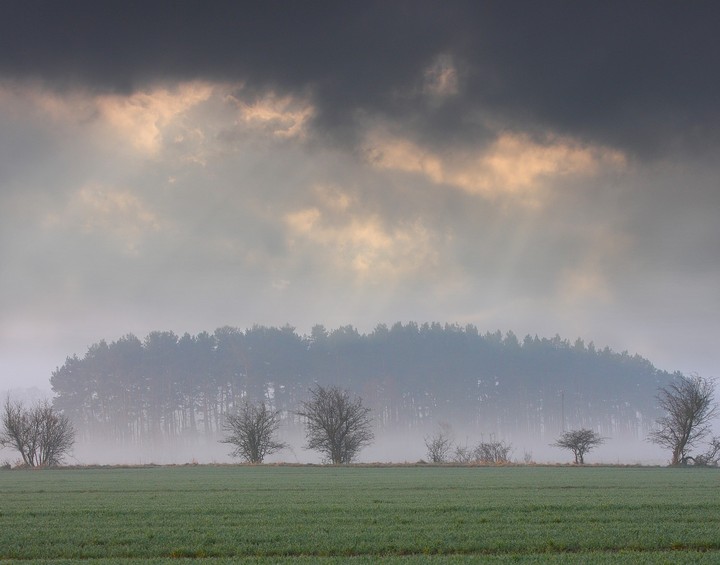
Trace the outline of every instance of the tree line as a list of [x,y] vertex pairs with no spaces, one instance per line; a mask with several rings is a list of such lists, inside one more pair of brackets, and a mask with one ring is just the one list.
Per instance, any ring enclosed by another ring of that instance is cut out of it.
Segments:
[[[706,441],[712,430],[711,423],[719,410],[714,398],[715,381],[695,375],[689,376],[677,375],[668,385],[660,388],[656,397],[664,413],[660,416],[646,439],[672,451],[671,465],[717,466],[720,461],[720,436],[713,436]],[[352,399],[349,393],[335,386],[327,387],[316,385],[310,392],[310,400],[303,402],[300,414],[305,420],[307,448],[319,451],[330,464],[350,464],[362,448],[370,444],[374,438],[371,426],[370,410],[364,406],[360,397]],[[235,446],[232,455],[254,464],[263,462],[265,456],[288,446],[274,439],[280,424],[280,413],[269,409],[263,401],[258,404],[244,403],[236,413],[227,416],[225,428],[229,435],[221,441]],[[474,447],[454,443],[448,423],[440,423],[438,432],[424,438],[428,458],[431,463],[491,464],[495,465],[509,463],[512,446],[503,440],[482,441]],[[563,432],[552,445],[573,452],[574,464],[583,465],[585,455],[607,440],[594,430],[582,428]],[[703,444],[706,450],[698,453]]]
[[360,396],[372,411],[376,430],[426,430],[441,421],[486,434],[521,435],[545,440],[570,427],[589,427],[611,436],[643,438],[659,413],[654,397],[657,388],[669,382],[673,375],[657,369],[643,357],[596,348],[593,343],[527,336],[521,341],[511,332],[481,333],[473,326],[410,323],[378,326],[366,335],[347,325],[330,331],[319,325],[303,336],[290,327],[217,328],[216,332],[178,335],[169,331],[155,331],[142,340],[131,334],[111,342],[101,341],[90,346],[84,356],[73,355],[52,373],[51,384],[56,395],[53,406],[71,419],[81,439],[103,438],[133,444],[221,437],[226,416],[233,413],[244,402],[262,402],[279,413],[284,426],[299,429],[303,421],[297,413],[315,384],[338,386]]
[[[664,387],[660,387],[656,398],[664,414],[657,419],[646,439],[672,451],[671,465],[717,466],[720,461],[720,436],[712,436],[706,443],[706,452],[695,451],[712,431],[711,423],[719,411],[714,398],[715,381],[695,375],[688,377],[678,374]],[[352,398],[349,392],[336,386],[325,387],[317,384],[309,391],[310,399],[302,402],[296,416],[303,418],[307,441],[306,448],[321,452],[326,463],[347,464],[353,462],[361,449],[371,444],[374,438],[372,416],[360,397]],[[0,419],[0,447],[12,447],[20,453],[23,467],[41,467],[58,465],[73,446],[76,432],[67,415],[57,411],[45,400],[28,409],[20,402],[11,402],[8,395]],[[275,437],[281,425],[281,412],[268,406],[264,400],[254,404],[246,399],[233,412],[225,415],[223,426],[226,436],[219,441],[233,445],[232,455],[252,464],[262,463],[266,456],[289,447]],[[509,462],[510,444],[494,439],[483,441],[473,448],[454,443],[450,435],[450,426],[444,421],[434,436],[424,436],[428,457],[432,463],[444,463],[453,449],[452,461],[458,463],[500,464]],[[584,455],[607,440],[594,430],[582,428],[563,432],[553,445],[573,452],[575,464],[584,464]],[[1,468],[9,469],[7,462]]]

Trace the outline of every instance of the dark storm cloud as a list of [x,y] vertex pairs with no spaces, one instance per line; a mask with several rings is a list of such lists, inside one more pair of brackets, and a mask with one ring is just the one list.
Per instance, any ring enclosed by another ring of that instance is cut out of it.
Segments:
[[[720,17],[720,6],[713,2],[325,2],[71,2],[6,2],[0,26],[0,72],[7,77],[39,77],[63,87],[82,83],[101,90],[131,91],[149,82],[195,78],[246,81],[252,87],[294,91],[311,89],[318,105],[316,125],[335,134],[350,134],[359,111],[399,119],[414,116],[414,134],[444,142],[456,137],[482,139],[486,132],[473,117],[477,112],[501,121],[506,127],[520,124],[608,144],[645,156],[683,149],[695,150],[717,142],[720,53],[715,26]],[[439,55],[451,56],[459,74],[458,95],[432,108],[418,96],[418,77]]]

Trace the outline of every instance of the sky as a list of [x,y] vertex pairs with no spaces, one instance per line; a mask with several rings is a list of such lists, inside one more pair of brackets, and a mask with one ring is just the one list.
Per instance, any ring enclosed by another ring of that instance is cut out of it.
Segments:
[[717,376],[720,327],[720,42],[717,35],[720,7],[716,2],[404,1],[381,2],[5,1],[0,22],[0,389],[49,386],[51,371],[99,340],[159,330],[195,333],[223,326],[290,325],[307,334],[315,323],[331,328],[349,324],[366,333],[380,323],[403,321],[474,324],[481,330],[583,340],[645,357],[661,369]]

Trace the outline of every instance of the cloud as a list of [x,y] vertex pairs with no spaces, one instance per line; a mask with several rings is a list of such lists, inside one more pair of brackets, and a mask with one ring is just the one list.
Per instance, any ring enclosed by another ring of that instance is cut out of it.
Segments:
[[458,72],[455,66],[451,55],[439,55],[428,68],[424,71],[424,79],[423,92],[435,101],[439,101],[445,98],[450,97],[458,93],[459,89],[459,81]]
[[261,98],[250,102],[238,99],[234,96],[229,96],[230,100],[237,106],[239,113],[238,123],[250,127],[257,128],[279,138],[304,137],[309,120],[313,117],[315,111],[312,105],[306,101],[288,95],[280,97],[271,92],[266,94]]
[[195,82],[191,83],[182,83],[173,91],[165,88],[136,92],[129,96],[111,95],[101,95],[95,98],[95,103],[103,118],[136,148],[151,155],[156,154],[163,144],[163,130],[176,119],[198,104],[207,101],[213,93],[213,86],[207,83]]
[[[409,11],[404,3],[373,2],[352,8],[326,3],[309,10],[304,6],[284,6],[282,11],[263,3],[251,7],[225,3],[210,10],[197,1],[124,6],[122,19],[101,3],[77,0],[62,4],[44,3],[41,10],[19,3],[6,7],[0,26],[0,76],[23,80],[39,77],[53,89],[85,88],[90,91],[126,95],[151,90],[158,84],[205,82],[251,85],[260,90],[274,92],[277,98],[313,91],[314,125],[336,140],[355,139],[358,113],[412,118],[414,128],[433,137],[473,137],[476,128],[471,115],[489,115],[517,130],[520,123],[588,143],[614,147],[631,155],[652,158],[683,148],[694,152],[718,145],[717,74],[710,71],[720,64],[714,25],[720,9],[713,3],[618,6],[612,2],[580,7],[557,1],[518,8],[512,3],[453,2],[453,6],[430,2]],[[152,127],[147,132],[138,142],[153,145]],[[73,29],[73,42],[58,30]],[[442,103],[428,106],[428,97]]]
[[[62,128],[71,128],[85,136],[92,134],[103,144],[109,137],[133,150],[142,158],[157,158],[162,151],[172,151],[186,161],[204,164],[208,152],[222,149],[216,142],[231,141],[243,136],[259,134],[278,139],[304,138],[316,109],[306,97],[288,95],[279,96],[273,91],[244,91],[242,84],[217,83],[197,81],[150,87],[127,94],[98,94],[82,88],[59,92],[35,81],[0,83],[0,106],[15,114],[35,119],[40,123],[49,121]],[[120,148],[117,154],[122,155],[127,152]]]
[[283,217],[288,230],[289,246],[292,251],[328,260],[330,270],[341,277],[348,273],[353,281],[363,283],[391,283],[418,275],[428,276],[438,267],[439,255],[434,235],[419,221],[386,227],[378,217],[371,215],[367,216],[345,213],[349,202],[339,194],[327,208],[310,207],[288,213]]
[[122,253],[137,254],[144,237],[161,230],[161,221],[157,215],[146,206],[138,196],[126,190],[92,184],[81,188],[72,194],[64,209],[60,213],[52,212],[47,214],[44,224],[48,230],[74,230],[91,237],[106,237],[114,241],[119,247]]
[[573,140],[548,136],[541,143],[524,134],[501,132],[490,145],[474,152],[468,147],[442,155],[420,146],[410,140],[391,136],[383,132],[374,131],[369,134],[365,147],[369,162],[377,168],[421,174],[437,184],[442,184],[489,198],[501,196],[517,196],[529,202],[538,203],[538,192],[559,177],[585,177],[594,175],[602,167],[621,168],[625,163],[625,158],[620,152],[604,147],[585,146]]

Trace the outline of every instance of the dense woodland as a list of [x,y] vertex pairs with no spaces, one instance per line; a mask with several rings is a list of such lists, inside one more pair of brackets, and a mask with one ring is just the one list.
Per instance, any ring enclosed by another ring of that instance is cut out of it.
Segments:
[[338,385],[360,395],[372,412],[377,431],[428,430],[441,422],[486,435],[512,439],[519,436],[548,440],[564,428],[588,427],[611,437],[642,437],[658,413],[655,398],[658,386],[666,384],[673,375],[657,369],[642,357],[559,338],[517,337],[512,333],[480,333],[475,326],[399,323],[389,327],[381,325],[364,335],[349,325],[330,331],[316,325],[309,335],[300,335],[291,327],[218,328],[215,332],[178,336],[171,332],[151,332],[143,341],[131,334],[110,343],[102,341],[91,346],[83,357],[73,356],[53,372],[51,383],[56,396],[54,404],[72,419],[82,439],[110,438],[128,444],[217,439],[222,433],[223,420],[243,399],[262,400],[281,411],[285,428],[298,428],[302,425],[295,413],[313,383]]

